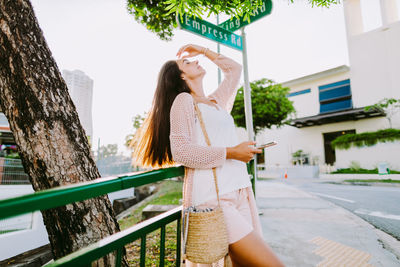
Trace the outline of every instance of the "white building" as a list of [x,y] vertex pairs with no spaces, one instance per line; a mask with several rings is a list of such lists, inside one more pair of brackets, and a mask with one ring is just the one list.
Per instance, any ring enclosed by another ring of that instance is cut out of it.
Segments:
[[[292,153],[300,150],[309,155],[308,159],[309,163],[319,165],[327,164],[334,165],[339,168],[348,168],[352,161],[356,161],[364,168],[373,169],[382,161],[389,163],[390,168],[400,170],[400,142],[388,144],[381,144],[365,149],[354,148],[350,151],[336,150],[332,149],[331,141],[339,135],[347,133],[359,133],[388,128],[388,123],[383,113],[379,112],[365,111],[363,107],[377,103],[384,98],[400,98],[400,23],[397,12],[396,0],[380,0],[382,24],[379,28],[366,32],[363,28],[360,0],[343,0],[349,55],[350,66],[341,66],[282,83],[283,87],[290,87],[289,99],[293,102],[297,112],[296,118],[290,126],[286,126],[279,129],[266,130],[257,136],[257,142],[261,143],[276,140],[279,145],[267,149],[265,156],[266,167],[274,167],[287,168],[293,164]],[[400,114],[393,118],[393,128],[400,128]]]
[[62,70],[62,75],[67,85],[72,99],[75,105],[82,125],[86,132],[86,134],[90,141],[93,134],[92,125],[92,108],[93,86],[93,80],[89,77],[83,72],[79,70],[70,71],[66,70]]

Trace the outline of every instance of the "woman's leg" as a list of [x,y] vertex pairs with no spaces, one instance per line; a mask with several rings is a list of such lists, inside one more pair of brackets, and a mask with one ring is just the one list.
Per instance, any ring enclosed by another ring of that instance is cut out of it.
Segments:
[[236,242],[229,245],[229,253],[234,267],[246,266],[257,267],[283,267],[284,265],[277,257],[266,243],[262,239],[256,232],[252,231],[251,233],[247,235],[243,238]]
[[231,265],[230,266],[228,265],[225,266],[232,267],[246,267],[239,264],[238,263],[233,261],[231,255],[230,257],[230,263]]

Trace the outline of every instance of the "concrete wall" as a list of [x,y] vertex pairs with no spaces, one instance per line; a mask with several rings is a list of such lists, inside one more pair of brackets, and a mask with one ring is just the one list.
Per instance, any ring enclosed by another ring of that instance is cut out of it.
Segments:
[[[317,157],[319,158],[318,164],[323,164],[325,160],[323,133],[334,132],[348,130],[354,130],[358,133],[369,131],[373,131],[386,128],[387,122],[385,118],[377,117],[378,118],[363,119],[363,120],[334,123],[317,126],[298,128],[290,126],[285,126],[279,129],[265,130],[257,136],[256,141],[259,143],[264,143],[273,140],[277,141],[278,145],[265,149],[265,161],[266,165],[290,165],[292,157],[291,154],[301,149],[306,153],[310,154],[310,158]],[[336,159],[338,159],[341,155],[336,154]]]
[[373,104],[384,98],[400,98],[400,21],[384,26],[366,33],[350,36],[348,38],[349,56],[351,69],[350,72],[354,107],[361,107]]
[[[316,166],[302,165],[304,166],[265,166],[262,170],[258,170],[258,177],[261,178],[277,178],[282,179],[301,178],[318,178],[319,176],[319,168],[320,167]],[[287,177],[285,178],[285,173]]]
[[361,167],[367,169],[372,169],[377,168],[380,162],[384,162],[388,163],[389,169],[400,170],[400,141],[395,141],[397,142],[379,143],[370,147],[361,147],[363,148],[352,147],[347,150],[342,150],[336,149],[336,155],[337,159],[335,164],[337,168],[348,168],[351,161],[355,161],[360,164]]

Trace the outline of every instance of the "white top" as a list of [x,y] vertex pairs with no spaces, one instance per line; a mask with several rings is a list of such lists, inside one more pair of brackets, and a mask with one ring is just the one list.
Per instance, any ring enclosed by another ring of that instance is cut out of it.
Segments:
[[[198,103],[198,106],[201,112],[205,126],[207,132],[212,146],[217,147],[231,147],[240,144],[236,131],[233,118],[225,109],[219,107],[219,110],[215,107],[202,103]],[[218,183],[219,195],[225,194],[239,189],[251,186],[251,184],[247,169],[246,163],[232,159],[226,159],[225,163],[221,166],[216,168]],[[212,169],[200,169],[196,168],[194,173],[193,182],[193,188],[192,197],[193,205],[198,205],[212,199],[216,199],[216,193]],[[199,145],[207,146],[199,121],[196,116],[195,128],[196,126],[197,141]]]

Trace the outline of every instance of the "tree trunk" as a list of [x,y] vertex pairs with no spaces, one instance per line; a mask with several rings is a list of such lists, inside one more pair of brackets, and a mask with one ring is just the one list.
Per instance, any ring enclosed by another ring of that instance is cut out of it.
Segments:
[[[25,170],[29,177],[35,191],[47,189],[54,187],[87,181],[100,177],[98,170],[92,158],[89,144],[84,131],[80,123],[76,109],[69,95],[67,88],[43,36],[29,0],[0,0],[0,105],[8,120],[21,156]],[[96,198],[71,204],[58,208],[42,212],[54,256],[57,259],[103,238],[119,231],[119,227],[107,196]],[[95,265],[108,266],[113,266],[114,253],[96,261]],[[125,259],[123,264],[127,265]]]

